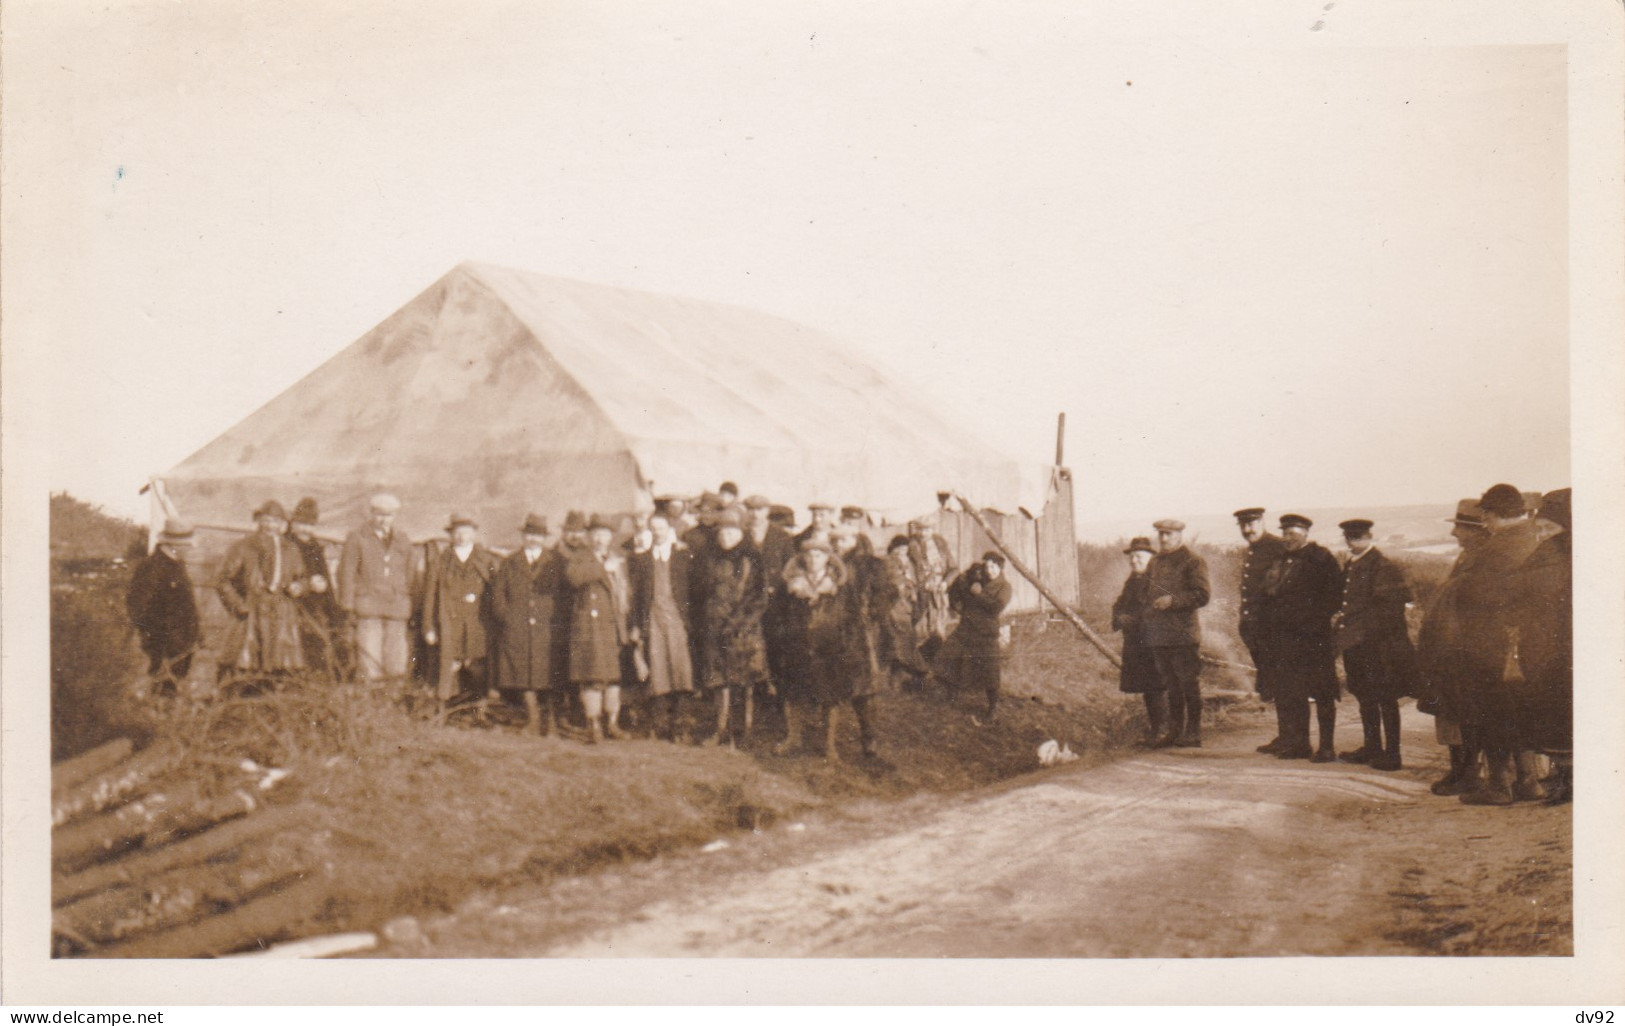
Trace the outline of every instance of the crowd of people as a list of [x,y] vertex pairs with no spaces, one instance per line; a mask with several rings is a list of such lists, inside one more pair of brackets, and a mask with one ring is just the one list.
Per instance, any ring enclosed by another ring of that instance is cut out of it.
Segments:
[[[623,700],[637,704],[639,723],[653,735],[676,741],[684,696],[708,697],[704,743],[731,743],[752,730],[756,703],[771,697],[785,720],[784,752],[814,741],[833,759],[842,711],[854,713],[864,755],[875,755],[875,697],[888,689],[975,692],[984,703],[976,723],[992,721],[1000,693],[1000,616],[1012,597],[1003,557],[993,550],[961,573],[945,540],[917,520],[877,550],[862,508],[813,503],[808,526],[796,531],[794,511],[727,483],[695,504],[666,496],[639,519],[569,513],[557,534],[534,513],[519,526],[520,545],[505,557],[483,545],[474,519],[453,513],[443,543],[420,548],[393,525],[401,503],[386,493],[372,497],[368,522],[347,534],[334,567],[316,530],[317,504],[306,498],[289,515],[273,500],[254,511],[256,529],[228,550],[213,583],[232,625],[216,650],[221,678],[274,676],[310,669],[372,681],[410,679],[414,665],[428,665],[435,697],[446,708],[504,691],[524,705],[529,728],[551,735],[565,713],[582,721],[588,742],[624,737]],[[1531,506],[1515,487],[1501,484],[1459,504],[1451,528],[1461,550],[1445,582],[1425,605],[1414,643],[1407,611],[1417,597],[1404,567],[1376,547],[1371,519],[1341,522],[1348,552],[1342,560],[1310,538],[1311,519],[1289,512],[1270,533],[1261,507],[1235,511],[1245,548],[1239,587],[1239,634],[1253,660],[1259,697],[1275,706],[1277,736],[1257,750],[1278,759],[1361,763],[1383,772],[1401,769],[1401,700],[1414,697],[1450,754],[1450,770],[1432,789],[1476,805],[1572,797],[1572,634],[1570,489],[1554,490]],[[1184,523],[1164,519],[1125,549],[1131,571],[1112,609],[1112,627],[1123,636],[1121,691],[1144,696],[1151,748],[1201,746],[1201,610],[1212,597],[1207,562],[1184,542]],[[127,602],[157,687],[174,691],[202,640],[184,554],[193,532],[172,520],[133,577]],[[1363,744],[1339,756],[1333,736],[1344,683],[1359,705]],[[1554,773],[1539,780],[1536,754],[1552,758]]]
[[[1239,632],[1256,668],[1257,693],[1276,708],[1277,736],[1257,750],[1280,759],[1358,763],[1386,772],[1401,769],[1400,700],[1414,696],[1418,710],[1434,716],[1437,740],[1450,749],[1450,770],[1431,789],[1470,804],[1498,806],[1542,799],[1558,805],[1572,799],[1572,533],[1569,488],[1547,493],[1531,506],[1518,488],[1498,483],[1477,499],[1463,499],[1450,523],[1461,550],[1446,580],[1425,605],[1414,644],[1406,611],[1417,599],[1404,567],[1376,547],[1371,519],[1350,519],[1338,524],[1349,550],[1343,561],[1309,538],[1312,520],[1296,513],[1281,516],[1278,536],[1265,528],[1263,508],[1238,509],[1234,515],[1246,544],[1240,581]],[[1210,602],[1211,589],[1205,561],[1184,544],[1182,522],[1157,521],[1157,543],[1137,536],[1125,551],[1131,571],[1113,608],[1113,629],[1123,633],[1121,690],[1143,696],[1150,728],[1147,747],[1200,747],[1199,610]],[[1361,747],[1338,755],[1334,739],[1337,709],[1344,683],[1357,700],[1363,735]],[[1554,771],[1543,780],[1537,775],[1538,754],[1550,757]],[[1319,734],[1311,743],[1311,705]]]
[[[453,513],[446,524],[447,541],[420,548],[394,525],[402,504],[388,493],[371,497],[367,523],[347,534],[334,566],[315,530],[320,515],[313,499],[301,500],[290,517],[276,500],[254,510],[255,529],[227,551],[213,582],[232,627],[216,650],[221,680],[266,679],[312,669],[371,682],[409,680],[418,661],[431,665],[434,696],[447,709],[505,692],[524,705],[528,728],[544,735],[561,731],[561,716],[579,717],[588,743],[626,737],[623,702],[637,705],[637,720],[654,736],[677,741],[684,696],[708,697],[702,743],[731,743],[752,731],[756,703],[771,697],[784,715],[783,753],[812,743],[833,760],[842,711],[854,713],[864,756],[876,756],[875,697],[887,689],[977,691],[983,702],[978,724],[995,716],[1000,688],[1000,615],[1012,597],[1001,554],[993,550],[961,572],[946,541],[921,520],[876,549],[863,508],[813,503],[808,526],[797,531],[794,511],[726,483],[691,506],[683,497],[660,497],[649,516],[620,518],[571,512],[555,534],[545,517],[533,513],[518,527],[520,545],[505,557],[485,546],[474,518]],[[133,579],[127,602],[157,687],[174,692],[202,641],[185,563],[193,531],[171,520]]]

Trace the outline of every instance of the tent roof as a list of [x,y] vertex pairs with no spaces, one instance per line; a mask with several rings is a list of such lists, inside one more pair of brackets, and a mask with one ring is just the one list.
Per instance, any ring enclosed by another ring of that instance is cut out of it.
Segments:
[[1048,473],[1028,473],[827,337],[795,323],[741,308],[567,280],[489,265],[462,263],[348,348],[165,475],[166,488],[183,513],[198,520],[241,522],[262,499],[316,496],[328,514],[358,515],[370,491],[387,487],[406,501],[400,522],[415,534],[433,534],[452,508],[496,517],[490,526],[504,535],[529,508],[557,517],[570,507],[622,512],[646,507],[651,493],[697,494],[726,478],[798,508],[817,498],[866,506],[898,518],[934,509],[936,490],[956,490],[985,507],[1041,509]]

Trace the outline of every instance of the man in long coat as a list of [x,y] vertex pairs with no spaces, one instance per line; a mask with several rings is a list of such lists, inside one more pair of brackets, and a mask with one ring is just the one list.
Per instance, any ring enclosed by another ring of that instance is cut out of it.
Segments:
[[[1273,674],[1274,664],[1266,649],[1269,632],[1263,620],[1264,601],[1263,585],[1266,574],[1285,550],[1283,539],[1266,529],[1263,508],[1253,507],[1238,510],[1233,514],[1247,546],[1244,553],[1240,579],[1239,635],[1250,654],[1255,670],[1255,687],[1262,702],[1273,702],[1275,697]],[[1275,754],[1282,742],[1278,732],[1275,738],[1256,749],[1262,754]]]
[[761,561],[752,547],[744,543],[744,520],[737,509],[719,511],[713,524],[709,550],[698,560],[699,645],[704,687],[714,698],[717,728],[706,744],[733,743],[735,733],[731,711],[736,694],[743,711],[743,736],[748,736],[752,724],[754,688],[767,680],[768,670],[761,622],[769,597],[768,582]]
[[491,616],[491,589],[499,564],[497,556],[477,541],[478,526],[472,517],[453,513],[446,529],[452,542],[427,563],[424,592],[423,635],[428,646],[437,648],[439,664],[437,698],[445,704],[467,695],[483,695],[487,688],[486,672],[489,653],[489,628]]
[[863,630],[850,594],[851,577],[825,535],[813,535],[801,543],[801,552],[787,564],[783,575],[786,598],[787,675],[780,684],[785,704],[787,735],[773,750],[780,755],[796,750],[802,742],[803,729],[816,706],[824,712],[823,753],[828,762],[840,761],[836,743],[840,706],[852,697],[859,680],[867,674]]
[[693,597],[696,577],[693,552],[679,539],[667,514],[658,511],[650,516],[651,548],[632,554],[628,561],[631,606],[630,623],[633,643],[639,646],[648,669],[647,686],[650,702],[664,707],[656,719],[655,735],[675,740],[681,697],[694,691],[695,679],[691,638],[695,630]]
[[1155,523],[1159,550],[1147,568],[1150,602],[1143,619],[1144,635],[1169,702],[1168,728],[1159,746],[1201,747],[1200,640],[1199,610],[1211,600],[1211,585],[1205,560],[1184,545],[1184,522],[1168,518]]
[[1466,671],[1462,642],[1463,632],[1456,600],[1463,582],[1469,576],[1474,555],[1488,534],[1483,525],[1482,512],[1476,499],[1459,500],[1450,532],[1461,548],[1444,583],[1438,588],[1424,610],[1418,638],[1418,711],[1435,716],[1435,740],[1449,749],[1450,771],[1430,786],[1433,793],[1443,796],[1460,795],[1480,786],[1479,750],[1466,744],[1461,728],[1463,677]]
[[186,563],[186,552],[193,545],[194,532],[190,525],[172,518],[166,524],[153,551],[135,567],[126,596],[126,608],[144,654],[148,657],[147,675],[152,693],[171,697],[189,674],[192,658],[201,641],[200,618]]
[[872,542],[862,529],[868,518],[860,506],[845,506],[831,537],[834,553],[846,566],[850,579],[847,597],[853,608],[854,623],[861,632],[864,671],[855,680],[850,700],[858,721],[863,754],[867,757],[877,756],[877,698],[889,682],[892,661],[888,645],[887,623],[894,596],[884,558],[876,554]]
[[1341,652],[1348,688],[1358,701],[1363,731],[1363,746],[1340,757],[1344,762],[1368,764],[1376,769],[1388,771],[1401,769],[1399,699],[1416,693],[1416,659],[1406,620],[1406,609],[1415,596],[1403,568],[1375,547],[1370,519],[1350,519],[1340,524],[1351,553],[1343,571],[1343,600],[1333,619],[1336,647]]
[[1512,677],[1518,664],[1519,573],[1540,542],[1533,524],[1527,518],[1522,494],[1511,485],[1496,484],[1479,499],[1488,534],[1461,582],[1456,603],[1462,629],[1462,652],[1465,662],[1461,695],[1464,741],[1482,750],[1488,770],[1486,786],[1460,797],[1465,804],[1506,806],[1521,798],[1531,800],[1545,796],[1539,785],[1527,771],[1521,774],[1515,790],[1513,756],[1520,746],[1520,730]]
[[339,668],[348,664],[348,655],[345,649],[340,613],[334,592],[333,578],[323,542],[314,532],[319,520],[319,508],[314,498],[305,497],[298,502],[290,519],[288,536],[300,553],[305,573],[306,587],[299,599],[301,635],[307,666],[336,674]]
[[625,736],[618,723],[624,663],[623,653],[631,643],[629,623],[629,585],[624,558],[611,548],[615,526],[606,518],[595,514],[588,525],[589,545],[569,552],[565,573],[573,594],[570,636],[569,670],[571,682],[578,687],[589,733],[589,743],[597,743],[606,736],[619,739]]
[[1150,604],[1150,580],[1147,571],[1156,551],[1149,537],[1134,537],[1125,552],[1130,565],[1130,573],[1112,607],[1112,628],[1123,636],[1119,686],[1122,693],[1142,695],[1148,717],[1149,733],[1141,747],[1154,746],[1165,734],[1169,710],[1167,692],[1156,668],[1155,657],[1145,640],[1144,619]]
[[1573,621],[1571,489],[1565,488],[1545,494],[1538,507],[1538,518],[1562,529],[1541,542],[1520,570],[1519,656],[1525,683],[1519,690],[1517,707],[1522,748],[1543,752],[1553,759],[1554,772],[1549,791],[1551,805],[1572,801],[1573,689]]
[[[1316,762],[1336,761],[1335,740],[1336,707],[1341,690],[1336,673],[1332,619],[1342,602],[1342,571],[1334,555],[1307,537],[1313,521],[1298,514],[1286,514],[1279,519],[1286,550],[1265,577],[1265,619],[1269,631],[1266,649],[1274,659],[1278,726],[1282,741],[1276,757],[1284,759],[1308,758]],[[1319,749],[1310,747],[1309,704],[1314,701],[1319,731]]]
[[549,737],[556,728],[556,712],[553,698],[555,609],[563,571],[561,556],[548,546],[549,533],[546,518],[531,512],[520,527],[522,546],[502,562],[491,587],[491,613],[496,635],[496,685],[503,690],[522,692],[529,728]]
[[305,592],[307,577],[300,552],[285,535],[288,518],[283,506],[270,500],[254,512],[256,531],[235,543],[227,552],[216,576],[216,592],[234,621],[220,653],[223,678],[241,674],[271,675],[303,670],[306,665],[300,632],[297,599]]
[[421,581],[422,565],[415,547],[405,533],[392,527],[402,504],[392,495],[380,492],[369,501],[369,523],[349,533],[342,548],[338,573],[338,605],[354,622],[354,648],[360,680],[368,682],[405,679],[411,665],[407,629]]

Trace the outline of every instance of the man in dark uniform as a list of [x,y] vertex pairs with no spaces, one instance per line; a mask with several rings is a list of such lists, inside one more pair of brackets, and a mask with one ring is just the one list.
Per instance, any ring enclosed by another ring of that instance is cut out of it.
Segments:
[[[1336,674],[1331,620],[1342,601],[1342,572],[1334,555],[1307,537],[1313,521],[1295,513],[1279,518],[1286,551],[1264,577],[1265,621],[1268,627],[1266,649],[1274,665],[1274,685],[1282,740],[1275,757],[1285,759],[1311,758],[1315,763],[1336,761],[1334,731],[1340,687]],[[1309,702],[1315,702],[1319,729],[1319,749],[1312,749],[1309,739]]]
[[1205,560],[1183,544],[1184,522],[1166,518],[1155,523],[1159,550],[1147,567],[1149,603],[1143,615],[1144,640],[1152,652],[1158,675],[1169,702],[1168,729],[1157,746],[1201,747],[1200,640],[1199,610],[1210,601],[1211,589]]
[[1376,769],[1388,771],[1401,769],[1399,699],[1416,694],[1416,660],[1406,621],[1406,607],[1415,597],[1403,568],[1375,547],[1370,519],[1350,519],[1339,524],[1351,553],[1344,568],[1343,601],[1333,619],[1337,649],[1341,652],[1348,688],[1358,701],[1363,731],[1363,746],[1340,757],[1346,762],[1367,764]]
[[193,543],[194,530],[181,520],[169,519],[154,549],[135,569],[126,595],[126,608],[143,652],[148,656],[149,687],[154,695],[172,696],[189,673],[192,657],[200,642],[200,623],[196,601],[186,564],[186,554]]
[[[1243,559],[1240,582],[1239,634],[1251,657],[1255,668],[1255,685],[1261,701],[1274,702],[1273,662],[1265,649],[1269,632],[1263,622],[1263,583],[1266,574],[1286,549],[1280,536],[1267,531],[1264,521],[1264,509],[1255,507],[1238,510],[1233,514],[1247,546]],[[1269,742],[1258,747],[1257,752],[1274,755],[1281,745],[1281,735],[1278,722],[1277,736]]]

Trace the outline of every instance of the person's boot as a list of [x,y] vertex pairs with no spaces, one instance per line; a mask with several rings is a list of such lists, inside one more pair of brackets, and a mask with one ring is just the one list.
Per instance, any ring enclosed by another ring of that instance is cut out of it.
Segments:
[[840,762],[837,742],[840,706],[832,703],[826,707],[825,716],[825,722],[824,755],[826,762],[833,764]]
[[1174,691],[1164,691],[1163,695],[1168,709],[1164,733],[1154,743],[1152,747],[1159,749],[1173,747],[1184,733],[1186,710],[1183,695]]
[[1573,801],[1572,763],[1554,759],[1552,784],[1547,787],[1548,797],[1545,804],[1553,806],[1566,804]]
[[871,698],[856,698],[853,702],[859,726],[860,732],[861,750],[864,757],[872,759],[877,757],[874,726],[874,710]]
[[1169,714],[1169,706],[1166,692],[1148,692],[1143,697],[1147,709],[1148,727],[1148,734],[1137,746],[1144,748],[1154,748],[1164,735]]
[[1358,749],[1338,755],[1340,761],[1353,764],[1366,764],[1382,754],[1381,728],[1380,711],[1375,703],[1361,703],[1359,710],[1363,732],[1363,743]]
[[1203,708],[1199,697],[1187,695],[1185,702],[1186,711],[1183,730],[1175,743],[1177,747],[1192,748],[1200,748],[1202,744],[1201,739],[1201,720]]
[[1466,776],[1466,764],[1464,748],[1459,745],[1451,745],[1448,750],[1450,762],[1450,771],[1431,785],[1430,789],[1435,795],[1446,796],[1457,795],[1464,792],[1463,783]]
[[782,756],[794,753],[801,748],[803,741],[803,721],[802,710],[796,705],[785,701],[783,708],[786,730],[786,736],[772,748],[773,754]]
[[1287,722],[1287,715],[1281,702],[1275,701],[1275,713],[1277,724],[1277,728],[1274,738],[1265,744],[1254,749],[1261,754],[1272,755],[1278,755],[1288,747],[1287,737],[1289,732],[1286,728]]
[[1512,789],[1515,801],[1544,801],[1549,794],[1539,781],[1537,753],[1530,751],[1517,751],[1514,756],[1516,776]]
[[627,735],[619,725],[621,707],[619,686],[609,686],[604,689],[604,733],[608,738],[618,740],[626,739]]
[[1316,763],[1331,763],[1337,760],[1334,737],[1335,733],[1336,707],[1335,702],[1325,701],[1317,701],[1315,705],[1319,732],[1319,746],[1310,761]]
[[1462,794],[1459,800],[1467,805],[1501,806],[1511,806],[1515,801],[1511,785],[1512,771],[1510,751],[1485,751],[1485,758],[1488,768],[1488,779],[1483,786],[1471,792]]
[[581,703],[588,731],[587,744],[597,744],[604,740],[602,725],[603,703],[603,692],[595,688],[583,688],[580,693]]
[[1369,761],[1373,768],[1383,771],[1395,771],[1401,769],[1399,725],[1400,721],[1399,710],[1397,701],[1388,701],[1379,706],[1382,750]]
[[731,711],[730,700],[730,688],[725,685],[716,689],[717,718],[714,733],[702,742],[704,746],[709,747],[721,745],[728,740],[728,732]]

